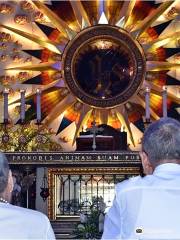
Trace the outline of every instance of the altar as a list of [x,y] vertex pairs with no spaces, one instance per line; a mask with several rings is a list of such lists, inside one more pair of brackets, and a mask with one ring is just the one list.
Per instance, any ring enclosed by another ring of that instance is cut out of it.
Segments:
[[[83,132],[80,136],[76,138],[76,151],[89,151],[93,150],[100,151],[126,151],[127,149],[127,133],[118,131],[112,128],[107,125],[105,125],[106,127],[111,129],[110,133],[113,133],[113,135],[100,135],[92,134],[86,135],[86,132]],[[106,130],[102,129],[107,133],[107,128]]]
[[[114,140],[113,136],[107,136],[97,135],[96,138],[96,150],[103,150],[107,151],[114,150]],[[93,149],[93,135],[82,135],[76,139],[77,151],[89,151]]]

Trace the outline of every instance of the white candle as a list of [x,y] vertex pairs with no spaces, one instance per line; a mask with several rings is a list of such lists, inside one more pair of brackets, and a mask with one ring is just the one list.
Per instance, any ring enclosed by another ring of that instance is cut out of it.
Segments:
[[40,89],[37,89],[36,94],[36,104],[37,118],[37,122],[41,122],[41,93]]
[[22,123],[25,119],[25,90],[21,90],[20,92],[21,96],[21,102],[20,113],[20,117]]
[[163,86],[162,97],[162,103],[163,113],[163,117],[167,117],[167,90],[166,86]]
[[145,108],[145,114],[146,120],[150,120],[150,90],[147,86],[146,88],[145,95],[145,105],[146,103]]
[[4,123],[7,123],[8,121],[8,98],[9,90],[8,89],[4,89],[3,93],[4,101]]

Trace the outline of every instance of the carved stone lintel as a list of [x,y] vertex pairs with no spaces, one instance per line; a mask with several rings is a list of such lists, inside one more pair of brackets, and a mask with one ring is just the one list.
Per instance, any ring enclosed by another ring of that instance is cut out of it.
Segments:
[[138,152],[106,152],[96,151],[94,152],[69,152],[71,153],[63,152],[52,152],[54,153],[48,152],[45,153],[41,152],[19,152],[5,153],[10,163],[15,165],[19,164],[20,165],[24,165],[28,164],[37,166],[40,165],[55,166],[57,167],[61,165],[66,166],[80,166],[86,164],[93,165],[95,164],[101,166],[104,164],[104,167],[106,164],[106,166],[110,164],[122,166],[127,166],[130,164],[133,166],[137,166],[141,164],[140,161],[140,157]]

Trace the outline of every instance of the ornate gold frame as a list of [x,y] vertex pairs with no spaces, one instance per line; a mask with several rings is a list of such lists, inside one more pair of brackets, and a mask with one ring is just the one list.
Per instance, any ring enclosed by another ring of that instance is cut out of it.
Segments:
[[48,179],[49,183],[50,195],[48,199],[48,217],[52,220],[56,220],[55,209],[55,204],[54,204],[56,200],[55,197],[55,179],[56,175],[62,174],[75,175],[83,175],[89,174],[87,175],[100,174],[111,174],[109,175],[116,174],[122,174],[135,175],[139,175],[141,172],[141,168],[139,167],[93,167],[81,167],[77,168],[73,167],[64,167],[66,168],[62,168],[56,169],[58,168],[52,168],[48,169]]

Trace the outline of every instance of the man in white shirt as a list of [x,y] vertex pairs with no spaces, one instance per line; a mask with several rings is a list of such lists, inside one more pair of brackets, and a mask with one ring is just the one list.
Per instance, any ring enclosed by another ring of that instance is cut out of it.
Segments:
[[102,239],[118,239],[135,240],[137,239],[150,240],[154,239],[159,240],[169,239],[167,240],[180,240],[180,123],[174,119],[168,118],[163,118],[158,121],[151,124],[144,134],[142,142],[142,151],[140,154],[145,175],[145,177],[135,177],[117,184],[116,189],[116,193],[113,205],[106,216]]
[[52,228],[48,219],[45,215],[41,213],[36,211],[14,206],[9,203],[11,199],[11,193],[13,189],[13,181],[11,172],[9,169],[8,161],[4,155],[0,153],[0,239],[19,239],[17,240],[24,239],[22,240],[33,239],[35,240],[40,239],[47,239],[54,240],[55,238]]

